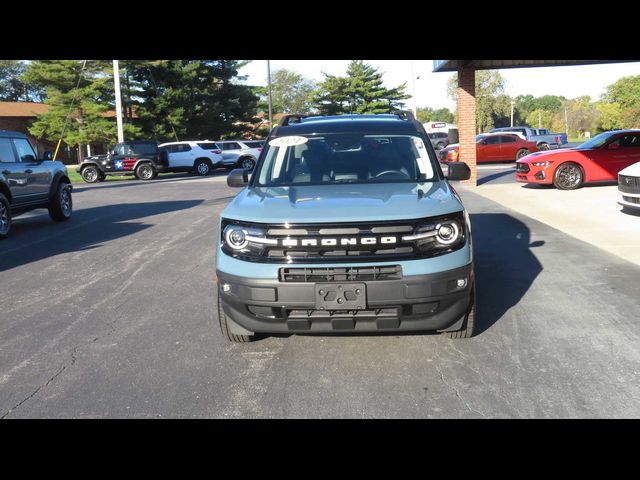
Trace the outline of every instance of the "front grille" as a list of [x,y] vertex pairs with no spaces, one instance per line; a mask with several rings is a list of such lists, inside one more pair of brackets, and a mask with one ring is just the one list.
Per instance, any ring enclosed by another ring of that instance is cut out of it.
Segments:
[[529,164],[527,163],[516,163],[516,172],[519,173],[528,173],[530,170]]
[[625,193],[640,194],[640,177],[627,176],[623,175],[618,175],[618,187],[619,191]]
[[[462,248],[466,241],[465,220],[461,211],[453,214],[418,219],[393,221],[379,221],[363,223],[307,224],[273,224],[269,225],[247,222],[239,222],[223,220],[221,232],[230,223],[264,231],[264,240],[252,251],[235,252],[228,250],[224,252],[241,259],[269,263],[307,263],[382,262],[423,258],[429,258],[448,253]],[[448,247],[435,245],[435,236],[422,239],[403,240],[403,238],[423,233],[434,228],[439,222],[454,220],[461,226],[462,239]],[[223,233],[221,241],[225,250]]]
[[402,268],[398,265],[393,266],[356,267],[340,268],[281,268],[279,272],[279,278],[281,282],[322,282],[345,281],[366,281],[397,280],[402,278]]
[[629,203],[640,204],[640,197],[632,197],[624,196],[622,197],[624,201]]

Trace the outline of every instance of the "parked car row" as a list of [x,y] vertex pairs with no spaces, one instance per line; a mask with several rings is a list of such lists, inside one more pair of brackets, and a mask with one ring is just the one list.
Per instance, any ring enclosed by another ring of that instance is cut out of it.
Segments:
[[[476,136],[476,163],[503,161],[509,162],[519,160],[530,153],[539,151],[535,142],[527,140],[519,133],[500,133],[484,133]],[[440,162],[445,163],[461,161],[459,151],[459,144],[452,144],[438,152]]]
[[262,148],[263,141],[232,140],[228,141],[191,141],[169,142],[158,145],[156,141],[137,140],[116,144],[109,154],[86,157],[76,170],[88,184],[104,181],[107,175],[132,175],[141,180],[151,180],[160,173],[171,172],[191,172],[202,176],[207,175],[215,168],[232,168],[237,167],[252,171]]

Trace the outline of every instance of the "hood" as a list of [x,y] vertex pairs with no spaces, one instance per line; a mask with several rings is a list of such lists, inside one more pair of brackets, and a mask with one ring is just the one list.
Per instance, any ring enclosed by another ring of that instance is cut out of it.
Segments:
[[618,173],[622,175],[629,176],[640,177],[640,162],[639,162],[625,168]]
[[[446,181],[419,183],[345,184],[318,186],[266,187],[245,188],[221,213],[221,217],[260,223],[317,223],[402,220],[449,214],[463,210],[463,206]],[[424,193],[419,195],[419,189]]]
[[527,155],[523,158],[517,161],[520,163],[528,163],[531,161],[543,161],[547,159],[551,159],[558,156],[562,156],[569,152],[575,152],[581,150],[570,148],[564,148],[560,149],[548,150],[534,152]]
[[95,155],[89,156],[84,158],[83,161],[92,160],[96,161],[101,160],[106,160],[108,156],[109,155],[103,154],[105,155]]

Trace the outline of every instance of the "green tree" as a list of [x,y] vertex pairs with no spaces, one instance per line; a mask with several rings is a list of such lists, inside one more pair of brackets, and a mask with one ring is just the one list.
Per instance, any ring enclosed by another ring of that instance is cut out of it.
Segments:
[[354,60],[348,65],[346,78],[324,74],[325,78],[312,97],[313,102],[320,114],[327,115],[351,113],[358,114],[367,114],[390,113],[399,108],[400,101],[410,97],[405,93],[406,83],[394,88],[386,88],[383,83],[383,74],[373,67],[360,60]]
[[132,103],[136,106],[137,120],[145,135],[160,141],[190,138],[202,138],[217,139],[226,136],[240,136],[252,129],[252,125],[259,120],[255,117],[258,99],[254,87],[239,84],[238,70],[246,63],[236,60],[149,60],[126,63],[130,79]]
[[635,107],[640,104],[640,75],[635,76],[629,76],[621,78],[607,87],[604,95],[603,96],[603,100],[609,103],[618,103],[623,110],[626,109]]
[[[116,123],[113,118],[107,118],[104,113],[114,108],[114,92],[111,62],[105,61],[87,61],[83,71],[83,61],[69,60],[41,60],[30,62],[23,75],[25,81],[46,91],[46,102],[49,106],[48,112],[39,116],[29,129],[30,133],[37,137],[54,141],[60,138],[65,124],[64,143],[73,147],[90,143],[113,143],[117,138]],[[136,134],[136,127],[127,124],[126,130],[129,135]]]
[[24,102],[34,101],[38,102],[42,100],[44,93],[43,89],[25,81],[23,76],[26,69],[26,65],[24,61],[8,60],[0,60],[0,100],[5,101],[26,101]]
[[[275,113],[308,113],[313,109],[312,94],[317,88],[316,82],[306,78],[299,74],[293,71],[285,69],[277,69],[272,74],[272,111]],[[260,106],[268,106],[268,92],[267,88],[260,88],[260,95],[261,99]]]
[[434,109],[427,107],[416,108],[417,118],[421,123],[425,123],[430,121],[439,122],[453,123],[455,119],[454,114],[447,108]]
[[[475,77],[476,117],[477,133],[485,132],[496,126],[496,122],[500,123],[504,123],[505,114],[510,119],[510,98],[503,94],[505,87],[505,82],[499,71],[491,70],[477,70]],[[457,73],[449,79],[447,86],[448,95],[457,103],[458,83]]]

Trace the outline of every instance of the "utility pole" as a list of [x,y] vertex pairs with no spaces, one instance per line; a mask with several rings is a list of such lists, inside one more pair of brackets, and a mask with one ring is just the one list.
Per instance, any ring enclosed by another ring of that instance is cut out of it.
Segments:
[[511,119],[510,126],[513,127],[513,125],[514,109],[515,101],[513,100],[511,100]]
[[564,110],[565,116],[565,133],[567,134],[567,138],[569,136],[568,121],[567,115],[567,111],[566,106]]
[[122,117],[122,112],[121,93],[120,88],[119,65],[118,60],[113,60],[114,80],[115,93],[116,109],[116,115],[118,138],[118,143],[124,142],[123,124]]
[[416,97],[415,82],[415,78],[413,66],[413,60],[410,60],[410,71],[411,75],[412,87],[413,113],[415,118],[417,118],[417,110]]
[[270,60],[267,60],[268,80],[268,106],[269,122],[270,130],[274,129],[273,128],[272,109],[272,88],[271,79]]

